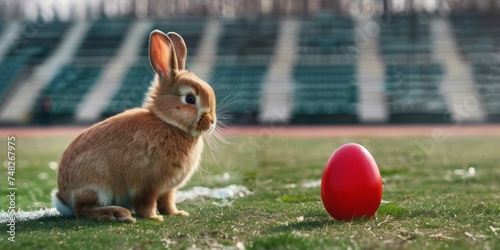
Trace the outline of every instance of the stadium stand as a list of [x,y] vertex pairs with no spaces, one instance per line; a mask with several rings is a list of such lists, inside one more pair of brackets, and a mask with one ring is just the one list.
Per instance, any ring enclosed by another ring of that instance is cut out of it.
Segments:
[[61,70],[41,92],[34,104],[32,111],[34,120],[40,115],[42,97],[49,97],[52,101],[52,117],[55,123],[67,123],[72,122],[77,108],[83,98],[89,91],[95,83],[100,74],[104,66],[114,54],[122,41],[132,19],[126,18],[122,19],[102,19],[94,21],[92,25],[77,51],[72,63]]
[[261,98],[261,93],[264,76],[268,70],[270,59],[274,52],[277,34],[279,25],[277,19],[267,18],[262,19],[229,19],[223,21],[221,35],[219,38],[217,49],[217,62],[212,71],[214,91],[217,93],[217,102],[219,106],[224,106],[224,113],[234,119],[227,122],[238,123],[256,123],[260,106]]
[[[388,21],[379,25],[379,33],[371,35],[367,47],[360,38],[366,26],[377,21],[377,16],[350,16],[345,12],[317,12],[301,16],[261,15],[240,17],[210,18],[203,15],[188,17],[182,15],[150,18],[134,18],[130,16],[105,18],[87,22],[67,23],[56,20],[47,23],[18,21],[18,39],[0,53],[0,98],[2,122],[21,123],[32,117],[31,123],[40,115],[42,99],[51,98],[54,123],[86,123],[113,115],[127,109],[140,106],[154,76],[148,62],[148,38],[146,34],[132,40],[137,23],[148,23],[141,27],[145,34],[154,29],[179,32],[184,38],[188,47],[187,68],[193,67],[202,72],[202,78],[214,86],[219,106],[230,119],[225,123],[242,124],[269,123],[279,122],[297,124],[414,123],[457,122],[461,114],[456,107],[469,97],[480,104],[466,122],[500,121],[500,58],[497,54],[500,48],[500,33],[495,25],[500,21],[498,17],[476,10],[467,10],[440,16],[423,12],[404,11],[379,19]],[[87,26],[81,29],[81,35],[68,52],[60,51],[61,41],[70,40],[67,32],[82,23]],[[43,81],[30,95],[20,95],[30,84]],[[30,37],[21,34],[26,26],[36,27],[36,36]],[[0,21],[0,35],[14,23]],[[45,78],[33,76],[47,68],[53,69]],[[23,109],[19,104],[25,96],[31,100]],[[109,90],[106,98],[96,95],[104,90]],[[118,71],[114,66],[119,61],[125,62]],[[0,41],[5,45],[10,38],[2,37]],[[59,58],[66,58],[63,63],[53,64]],[[84,112],[89,121],[78,119]],[[200,47],[209,52],[200,56]],[[210,46],[201,45],[204,40],[210,41]],[[208,30],[216,30],[216,35],[207,34]],[[283,113],[275,117],[276,109]]]
[[[478,95],[475,92],[475,86],[472,73],[470,69],[470,65],[459,52],[458,46],[454,38],[452,25],[447,18],[434,18],[431,26],[434,54],[435,58],[439,58],[442,67],[446,73],[443,75],[443,79],[440,85],[441,92],[450,111],[450,118],[452,122],[467,123],[473,123],[484,122],[486,117]],[[473,106],[466,104],[467,108],[464,108],[466,103],[475,103]]]
[[379,42],[380,49],[385,61],[411,60],[428,61],[432,53],[432,48],[430,26],[431,19],[425,16],[416,16],[414,17],[406,15],[393,15],[390,19],[387,24],[382,26],[379,36]]
[[5,23],[1,20],[0,21],[0,33],[1,35],[4,30]]
[[100,119],[103,111],[109,104],[120,87],[128,70],[138,59],[139,50],[144,39],[150,31],[152,24],[149,20],[137,20],[132,23],[124,36],[123,41],[119,46],[115,54],[103,68],[102,73],[94,86],[79,106],[76,112],[75,117],[76,122],[81,123],[90,123],[93,121]]
[[19,76],[22,70],[26,63],[26,58],[21,56],[14,58],[8,58],[7,60],[0,62],[0,104],[8,92],[16,77]]
[[[150,66],[148,55],[149,37],[146,36],[142,42],[139,51],[138,60],[130,66],[117,92],[102,113],[102,117],[108,117],[127,109],[141,106],[145,95],[153,79],[154,73]],[[197,54],[197,50],[203,33],[205,23],[203,19],[192,19],[182,19],[156,20],[150,29],[158,29],[165,32],[173,31],[182,34],[188,48],[188,55],[186,65],[188,69],[193,59]]]
[[67,28],[72,24],[56,20],[54,21],[45,23],[40,21],[36,22],[24,22],[24,29],[32,31],[33,34],[24,34],[20,36],[6,56],[3,60],[8,60],[8,58],[22,57],[26,57],[28,66],[32,66],[43,62],[54,50],[59,44]]
[[[46,60],[35,67],[30,75],[21,81],[17,81],[13,90],[9,93],[8,100],[0,111],[0,118],[4,123],[11,124],[15,124],[24,123],[35,120],[31,115],[34,104],[43,88],[48,85],[51,79],[55,77],[64,66],[70,65],[74,54],[81,43],[86,32],[91,25],[87,22],[74,22],[64,35],[60,43]],[[8,37],[16,37],[23,34],[21,24],[17,22],[9,23],[9,32],[2,41],[8,40]],[[0,42],[0,47],[3,45]]]
[[460,51],[464,58],[470,63],[475,85],[476,92],[478,92],[488,121],[496,122],[500,121],[500,58],[497,53],[500,48],[500,32],[497,25],[500,20],[497,16],[487,15],[471,11],[472,12],[463,12],[450,15],[450,20],[453,25],[455,37]]
[[30,30],[29,34],[19,36],[16,40],[12,41],[10,48],[0,63],[0,104],[17,81],[21,81],[31,74],[33,68],[43,62],[55,49],[59,44],[63,36],[70,24],[56,20],[48,23],[40,21],[23,23],[24,30]]
[[[52,111],[54,114],[54,119],[60,119],[64,121],[66,119],[71,119],[74,114],[76,106],[77,106],[92,86],[102,70],[102,65],[96,65],[89,63],[91,64],[76,64],[64,67],[63,68],[42,92],[39,98],[40,99],[44,97],[50,97],[52,104]],[[37,109],[33,112],[38,112],[41,108],[40,106],[41,102],[40,100],[35,103]],[[69,123],[71,120],[67,120]]]
[[138,61],[129,68],[120,87],[102,114],[103,118],[108,117],[128,109],[135,107],[141,107],[145,94],[150,86],[154,76],[154,72],[149,65],[149,60],[142,59]]
[[324,14],[303,20],[299,35],[299,56],[293,72],[293,78],[295,82],[293,113],[291,122],[300,124],[305,123],[353,123],[357,122],[356,106],[357,100],[356,63],[345,57],[345,47],[350,46],[355,46],[354,27],[354,22],[351,17],[343,16],[336,16]]
[[387,25],[382,26],[379,37],[379,48],[385,63],[385,89],[389,115],[389,122],[400,123],[420,123],[444,122],[443,117],[449,117],[449,112],[442,94],[440,86],[444,72],[443,67],[433,58],[433,48],[430,29],[431,19],[425,16],[417,15],[393,15]]
[[414,122],[416,121],[407,116],[414,116],[413,119],[420,119],[425,117],[428,122],[432,115],[438,122],[447,112],[446,103],[440,91],[440,82],[443,76],[443,71],[439,63],[429,64],[416,65],[412,64],[394,65],[387,65],[386,70],[386,83],[385,85],[392,118],[395,122],[398,119],[409,119]]
[[[213,67],[217,58],[217,46],[221,31],[222,26],[220,20],[212,18],[205,21],[205,25],[202,36],[200,39],[198,47],[194,49],[196,49],[196,56],[193,56],[192,59],[187,59],[190,61],[187,69],[195,73],[200,79],[204,79],[210,83],[210,79]],[[188,57],[192,56],[191,55],[191,50],[192,49],[188,48]]]
[[14,40],[15,42],[15,37],[19,32],[22,26],[23,22],[21,21],[10,21],[6,22],[0,19],[0,38],[1,36],[0,43],[0,61],[2,61],[5,55],[9,52],[12,47]]
[[104,63],[112,57],[116,53],[118,46],[123,39],[126,31],[133,19],[101,19],[94,21],[87,35],[75,56],[77,60],[83,60],[96,58],[99,63]]
[[[366,29],[366,27],[373,27],[374,19],[370,17],[356,17],[357,40],[361,42],[354,47],[350,48],[348,55],[356,56],[357,64],[358,99],[357,108],[358,122],[368,124],[382,124],[388,122],[388,112],[386,102],[386,95],[384,90],[385,74],[385,67],[382,56],[379,52],[378,41],[378,37],[374,35],[373,31],[378,31],[378,29]],[[374,20],[380,24],[384,25],[384,20]]]
[[217,99],[218,105],[222,105],[227,107],[227,113],[225,113],[235,119],[231,123],[253,123],[257,122],[257,112],[258,114],[261,98],[261,89],[264,76],[268,66],[259,62],[254,63],[250,62],[235,62],[234,65],[230,65],[233,64],[227,61],[226,62],[217,64],[214,69],[216,72],[214,76],[214,90],[217,94]]
[[290,51],[297,51],[298,45],[297,39],[300,25],[299,19],[284,19],[280,21],[279,33],[277,34],[276,48],[271,59],[269,68],[265,77],[263,85],[261,99],[260,108],[258,117],[259,123],[266,124],[280,124],[287,123],[290,119],[292,114],[294,83],[292,76],[293,68],[297,57],[297,53],[290,53]]
[[483,13],[469,12],[462,12],[451,14],[449,20],[453,25],[455,37],[460,51],[465,58],[473,64],[486,64],[498,61],[498,59],[495,53],[500,44],[500,33],[497,28],[498,17],[496,17],[489,15],[484,15]]
[[495,64],[476,64],[473,66],[474,78],[476,85],[476,90],[479,94],[485,111],[487,115],[487,119],[492,122],[496,122],[500,121],[500,62]]

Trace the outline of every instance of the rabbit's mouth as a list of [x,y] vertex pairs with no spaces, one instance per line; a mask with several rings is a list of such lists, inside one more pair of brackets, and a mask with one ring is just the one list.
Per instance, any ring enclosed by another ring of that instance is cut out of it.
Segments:
[[215,130],[216,124],[216,122],[211,119],[208,115],[202,115],[202,116],[198,122],[197,126],[195,130],[195,134],[198,135],[207,134],[211,133]]
[[208,131],[207,130],[207,134],[211,134],[215,129],[217,125],[215,121],[214,123],[212,123]]

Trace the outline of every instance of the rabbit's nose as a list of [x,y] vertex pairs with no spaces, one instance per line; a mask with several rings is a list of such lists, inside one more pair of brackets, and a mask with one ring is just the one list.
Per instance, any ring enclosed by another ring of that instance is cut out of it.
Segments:
[[214,120],[212,119],[210,119],[211,124],[214,124]]

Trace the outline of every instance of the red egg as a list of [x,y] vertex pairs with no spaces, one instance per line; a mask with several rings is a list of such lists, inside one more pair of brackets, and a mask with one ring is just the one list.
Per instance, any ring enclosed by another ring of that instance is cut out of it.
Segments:
[[379,170],[374,159],[367,149],[360,145],[354,143],[350,143],[342,146],[333,153],[327,163],[322,176],[321,187],[321,196],[325,208],[331,216],[337,220],[350,220],[365,217],[372,217],[375,213],[380,205],[383,193],[382,182]]

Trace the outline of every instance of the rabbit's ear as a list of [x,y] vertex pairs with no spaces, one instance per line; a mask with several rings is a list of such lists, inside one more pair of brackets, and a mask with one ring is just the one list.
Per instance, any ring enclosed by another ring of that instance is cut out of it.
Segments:
[[187,48],[185,43],[182,37],[178,34],[174,32],[170,32],[166,34],[168,35],[167,36],[171,41],[173,45],[177,61],[178,69],[180,70],[184,70],[185,68],[186,59],[187,55]]
[[175,53],[172,48],[172,44],[169,38],[162,32],[158,30],[154,30],[150,35],[149,44],[149,55],[150,63],[154,71],[160,76],[165,77],[169,77],[174,75],[174,70],[177,69],[177,62],[175,58]]

